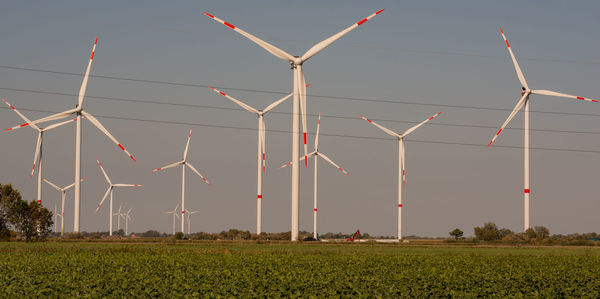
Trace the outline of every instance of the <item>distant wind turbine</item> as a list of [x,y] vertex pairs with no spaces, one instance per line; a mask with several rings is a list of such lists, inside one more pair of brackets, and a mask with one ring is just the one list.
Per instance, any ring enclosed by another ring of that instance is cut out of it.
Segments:
[[[66,191],[71,188],[74,187],[75,183],[73,183],[69,185],[62,188],[59,187],[45,178],[41,179],[56,190],[60,192],[62,197],[61,202],[61,215],[60,213],[61,221],[61,237],[65,236],[64,235],[64,213],[65,205]],[[81,178],[81,182],[85,181],[88,178],[86,177],[82,179]]]
[[172,230],[172,234],[175,235],[175,220],[176,216],[178,219],[179,217],[177,210],[179,206],[179,204],[178,203],[174,210],[170,211],[166,211],[162,213],[167,214],[173,214],[173,221]]

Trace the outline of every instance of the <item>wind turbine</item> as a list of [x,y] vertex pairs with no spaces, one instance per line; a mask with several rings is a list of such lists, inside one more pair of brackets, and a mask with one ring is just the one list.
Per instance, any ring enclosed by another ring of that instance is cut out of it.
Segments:
[[122,144],[118,142],[98,120],[93,115],[82,109],[90,71],[98,39],[96,37],[82,83],[79,93],[77,107],[47,117],[23,124],[18,127],[50,121],[61,119],[75,114],[77,118],[76,137],[75,164],[75,193],[74,224],[74,232],[80,232],[80,211],[81,189],[80,181],[81,179],[81,144],[82,130],[81,121],[82,117],[86,118],[101,131],[122,150],[135,162],[135,158],[128,152]]
[[[186,160],[187,155],[190,141],[192,132],[192,127],[190,130],[187,141],[182,160],[153,170],[150,172],[154,172],[181,165],[182,167],[182,203],[181,201],[182,209],[182,214],[185,214],[185,171],[186,165],[194,172],[199,176],[210,186],[211,184],[195,167]],[[185,233],[184,227],[185,223],[184,216],[181,219],[181,233]]]
[[[267,106],[264,110],[259,110],[252,107],[212,87],[209,87],[214,91],[224,96],[248,111],[257,115],[258,119],[258,151],[257,158],[258,162],[257,171],[257,234],[261,234],[262,230],[261,220],[262,218],[262,174],[265,170],[266,164],[265,133],[266,129],[264,119],[264,115],[286,100],[293,95],[293,92]],[[308,84],[307,87],[311,84]]]
[[[320,156],[343,173],[347,175],[350,174],[335,163],[328,157],[318,149],[319,134],[320,128],[320,123],[321,113],[319,113],[315,139],[314,146],[314,151],[308,154],[307,158],[314,157],[314,186],[313,191],[314,195],[313,204],[314,207],[313,212],[313,227],[314,225],[313,235],[314,239],[318,239],[317,226],[317,193],[318,171],[318,157]],[[280,169],[290,165],[294,162],[290,162],[280,167]],[[299,160],[304,160],[304,157]]]
[[530,109],[529,101],[531,94],[561,97],[586,101],[591,102],[598,102],[597,100],[546,90],[534,90],[530,89],[526,81],[523,73],[518,63],[510,45],[506,38],[506,37],[501,28],[499,28],[502,36],[505,42],[510,55],[519,80],[522,86],[521,97],[513,110],[488,145],[489,148],[498,136],[510,121],[518,112],[524,106],[524,231],[530,228],[530,151],[529,113]]
[[379,128],[389,135],[398,138],[399,151],[398,166],[399,170],[398,179],[398,231],[397,236],[398,240],[402,240],[402,222],[401,224],[402,216],[402,186],[405,182],[405,151],[404,138],[410,134],[419,127],[441,114],[441,111],[418,124],[412,127],[406,131],[402,134],[396,133],[368,119],[363,116],[359,115],[359,117],[365,120]]
[[[48,131],[74,121],[75,119],[53,124],[45,128],[42,128],[33,123],[19,111],[13,106],[9,103],[6,100],[2,99],[5,103],[23,119],[27,123],[25,124],[30,124],[30,127],[38,132],[38,137],[34,156],[33,165],[31,171],[30,179],[32,179],[35,170],[36,162],[38,167],[37,190],[37,200],[40,205],[42,203],[41,180],[42,182],[42,150],[43,138],[44,132]],[[21,125],[16,127],[10,128],[4,131],[10,131],[17,128],[21,127],[26,125]]]
[[127,213],[124,213],[120,215],[125,221],[125,236],[128,236],[128,221],[134,222],[133,221],[130,216],[130,213],[132,209],[132,206],[128,211]]
[[299,116],[302,115],[303,125],[304,145],[305,167],[307,167],[306,117],[306,85],[302,69],[303,63],[349,32],[356,28],[383,11],[385,9],[381,9],[338,33],[318,43],[311,48],[300,57],[291,55],[284,51],[231,24],[220,19],[211,14],[204,12],[205,15],[221,23],[249,39],[275,56],[281,59],[289,62],[293,71],[293,88],[292,151],[292,155],[291,159],[293,163],[292,167],[291,214],[291,241],[298,241],[298,216],[299,180],[299,168],[298,164],[299,158]]
[[[60,192],[62,197],[61,202],[61,215],[60,213],[61,221],[61,237],[65,236],[64,235],[64,211],[65,205],[66,191],[71,188],[75,186],[75,182],[69,185],[62,188],[59,187],[45,178],[41,179],[56,190]],[[88,178],[86,177],[82,179],[81,178],[81,182],[85,181]]]
[[101,206],[104,201],[110,193],[109,216],[109,236],[112,236],[113,228],[113,193],[114,187],[139,187],[144,186],[139,184],[113,184],[109,178],[107,174],[103,168],[99,160],[97,158],[97,162],[105,178],[109,185],[109,186],[102,199],[98,205],[94,213],[97,213]]
[[119,207],[118,212],[113,214],[114,216],[118,216],[117,217],[118,226],[117,231],[121,230],[120,229],[120,218],[122,217],[123,213],[121,213],[121,208],[122,210],[123,203],[121,203]]
[[172,234],[175,235],[175,219],[176,217],[179,218],[179,216],[177,212],[177,210],[179,206],[179,204],[178,203],[175,209],[171,211],[166,211],[162,213],[167,214],[173,214],[173,221],[172,230]]
[[187,215],[187,221],[188,231],[188,235],[190,235],[190,219],[191,215],[196,213],[200,212],[200,210],[190,211],[186,209]]

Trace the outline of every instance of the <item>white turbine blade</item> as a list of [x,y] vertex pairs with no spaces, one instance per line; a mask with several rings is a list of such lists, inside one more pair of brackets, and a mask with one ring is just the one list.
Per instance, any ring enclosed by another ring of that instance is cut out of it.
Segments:
[[403,134],[401,135],[404,137],[408,135],[418,128],[419,127],[436,117],[442,113],[443,112],[440,112],[432,116],[418,124],[414,126],[409,129]]
[[395,137],[400,137],[402,136],[384,127],[361,115],[357,115],[361,118],[374,125],[379,128],[385,132],[389,135]]
[[39,127],[38,127],[33,123],[25,116],[13,106],[4,99],[2,98],[3,101],[18,115],[26,122],[26,124],[20,125],[20,127],[28,124],[33,128],[37,130],[39,130]]
[[94,56],[95,50],[97,43],[98,38],[96,38],[96,39],[93,46],[89,61],[85,73],[80,90],[78,98],[78,107],[81,108],[83,104],[85,94],[89,77],[89,75]]
[[376,15],[385,10],[382,9],[378,11],[361,20],[338,33],[326,39],[315,45],[306,52],[302,57],[302,61],[305,61],[327,47],[328,46],[346,34],[359,26],[372,18]]
[[300,87],[301,96],[300,97],[300,103],[302,122],[303,132],[304,142],[305,164],[306,169],[308,166],[307,162],[308,164],[307,153],[308,153],[307,146],[307,135],[306,112],[307,106],[306,97],[306,84],[303,72],[304,71],[300,70],[301,81],[302,85]]
[[35,169],[36,163],[38,160],[40,153],[42,142],[42,132],[39,132],[37,141],[36,148],[34,156],[32,169],[31,172],[30,179],[32,179]]
[[256,114],[260,113],[259,112],[258,110],[238,100],[214,88],[209,86],[209,88],[210,88],[217,93],[218,93],[237,104],[246,110],[252,112]]
[[62,191],[62,189],[56,185],[49,181],[44,178],[42,178],[42,181],[44,181],[58,191]]
[[264,41],[249,33],[245,32],[245,31],[206,12],[204,14],[221,23],[239,33],[247,38],[251,40],[278,58],[292,62],[294,61],[294,57],[282,50]]
[[183,159],[184,160],[186,159],[188,151],[190,141],[192,132],[192,128],[190,128],[190,129],[186,145],[184,152]]
[[99,160],[97,158],[97,162],[105,178],[110,185],[112,185],[112,183],[107,174],[103,168]]
[[[316,151],[314,151],[310,153],[306,156],[306,160],[307,159],[315,155],[316,153]],[[281,169],[285,167],[289,166],[293,164],[293,162],[289,162],[285,164],[280,167],[279,169]],[[305,160],[305,157],[301,157],[300,156],[299,161],[301,161]]]
[[572,95],[546,90],[532,90],[531,93],[536,94],[543,95],[560,97],[576,99],[585,101],[598,103],[600,101],[596,100]]
[[321,112],[319,112],[318,119],[317,127],[316,132],[314,147],[314,150],[317,151],[318,149],[319,136],[320,128]]
[[129,214],[126,215],[126,221],[128,218],[129,221],[133,223],[133,221]]
[[122,150],[135,162],[136,162],[135,158],[118,142],[98,120],[93,116],[89,113],[85,111],[81,111],[82,114],[93,124],[101,131],[110,139]]
[[130,211],[131,213],[132,208],[131,206],[130,208],[126,214],[129,215]]
[[494,137],[493,138],[488,145],[488,148],[492,144],[502,131],[505,127],[521,108],[524,105],[525,101],[529,94],[525,93],[518,102],[516,106],[515,107]]
[[274,102],[269,105],[263,110],[263,114],[264,114],[275,108],[277,106],[285,101],[292,96],[293,96],[293,93],[291,93]]
[[113,187],[114,186],[110,185],[104,195],[104,196],[101,201],[98,205],[94,213],[98,213],[97,212],[100,208],[105,199],[107,198]]
[[328,157],[324,154],[320,152],[319,151],[319,156],[321,157],[331,164],[343,173],[347,175],[349,175],[350,174],[335,163]]
[[197,169],[192,165],[188,162],[185,162],[185,163],[189,168],[199,176],[209,185],[211,185],[211,184]]
[[112,186],[117,187],[141,187],[145,185],[137,184],[115,184]]
[[[73,187],[74,187],[75,183],[73,183],[69,185],[64,188],[65,191]],[[81,179],[81,182],[85,181],[87,178],[88,177],[83,177],[85,178]]]
[[61,122],[53,124],[47,127],[43,128],[43,131],[46,131],[51,130],[58,127],[62,126],[66,124],[71,123],[77,120],[77,118],[74,118],[74,119]]
[[158,169],[151,170],[151,172],[154,172],[170,168],[180,165],[186,162],[182,161],[178,161],[180,162],[176,162],[162,167],[156,168]]
[[121,203],[119,207],[118,214],[121,214],[121,208],[122,210],[123,203]]
[[529,89],[529,88],[526,81],[522,71],[517,61],[509,43],[507,40],[505,35],[500,27],[499,28],[502,36],[506,44],[508,50],[512,59],[518,78],[523,87],[527,89]]

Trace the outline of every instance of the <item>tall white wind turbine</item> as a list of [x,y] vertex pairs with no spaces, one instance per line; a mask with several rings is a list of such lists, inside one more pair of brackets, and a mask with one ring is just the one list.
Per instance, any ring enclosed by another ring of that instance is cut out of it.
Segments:
[[[318,157],[321,157],[338,169],[344,174],[349,175],[349,173],[333,162],[330,158],[320,151],[318,147],[319,139],[320,123],[321,113],[319,113],[315,139],[314,146],[314,151],[308,154],[307,158],[310,158],[314,156],[314,170],[313,207],[313,238],[318,240],[317,221],[317,210],[318,212],[317,204],[317,200],[318,164]],[[280,167],[280,169],[293,164],[293,162],[290,162]],[[304,160],[304,157],[299,160]]]
[[66,124],[74,121],[75,119],[62,122],[56,123],[44,128],[40,127],[33,123],[24,115],[13,106],[9,103],[6,100],[2,99],[5,103],[23,119],[26,123],[22,125],[15,127],[10,128],[4,131],[9,131],[29,124],[31,128],[38,132],[38,137],[31,172],[30,178],[32,179],[36,166],[38,166],[37,189],[37,200],[40,205],[42,202],[41,181],[42,183],[42,157],[43,151],[42,149],[44,132],[48,131]]
[[262,172],[264,172],[266,167],[266,160],[265,137],[266,128],[264,120],[264,115],[273,109],[293,95],[293,92],[267,106],[264,110],[259,110],[224,93],[212,87],[209,87],[215,92],[224,96],[228,99],[237,104],[246,110],[257,115],[258,119],[258,133],[257,176],[257,234],[261,234],[262,230],[262,200],[263,196],[262,189]]
[[123,204],[124,203],[121,203],[117,212],[118,213],[114,213],[113,216],[117,216],[117,223],[118,223],[117,227],[117,231],[121,230],[120,229],[120,220],[123,216],[125,214],[121,213],[121,212]]
[[105,178],[109,185],[109,186],[102,199],[98,205],[94,213],[97,213],[100,208],[102,204],[110,193],[109,212],[109,236],[112,236],[113,230],[113,192],[115,187],[141,187],[144,185],[138,184],[113,184],[109,178],[107,174],[103,168],[99,160],[97,158],[97,162]]
[[[60,213],[61,221],[61,237],[65,236],[64,235],[64,213],[65,205],[66,191],[75,186],[75,182],[69,185],[62,188],[59,187],[45,178],[42,178],[42,180],[59,192],[61,192],[61,215]],[[88,178],[86,177],[82,179],[81,178],[81,182],[85,181]]]
[[531,94],[561,97],[580,100],[597,103],[598,101],[593,99],[570,95],[547,90],[534,90],[530,89],[526,81],[523,73],[518,63],[510,45],[506,38],[506,37],[501,28],[499,28],[502,36],[505,42],[510,55],[519,80],[522,86],[521,97],[513,110],[487,146],[491,146],[494,141],[510,121],[518,112],[524,106],[524,231],[530,228],[530,158],[530,134],[529,129],[530,123],[529,119],[530,103],[529,104]]
[[406,131],[402,134],[396,133],[382,126],[363,116],[359,115],[359,117],[374,125],[389,135],[394,137],[398,139],[399,150],[398,165],[398,214],[397,239],[400,240],[402,239],[402,186],[405,182],[405,151],[404,138],[410,134],[419,127],[441,114],[441,111],[418,124],[412,127]]
[[186,209],[187,217],[187,221],[188,233],[186,234],[190,235],[190,230],[191,224],[190,220],[191,216],[192,215],[201,211],[199,210],[190,211]]
[[122,150],[135,162],[135,159],[116,138],[112,136],[106,128],[92,115],[83,109],[83,104],[89,76],[90,71],[93,60],[98,39],[96,37],[82,83],[79,93],[78,100],[76,107],[32,122],[21,125],[23,126],[61,119],[75,114],[77,118],[76,137],[75,164],[75,198],[74,202],[75,206],[74,211],[74,232],[80,232],[80,214],[81,192],[81,186],[80,182],[81,178],[81,148],[82,126],[81,120],[83,116],[101,131]]
[[178,203],[175,209],[171,211],[166,211],[162,213],[167,214],[173,214],[172,234],[175,235],[175,220],[176,216],[178,219],[179,217],[177,210],[179,206],[179,204]]
[[[182,215],[185,216],[185,172],[186,166],[188,167],[201,178],[210,186],[211,184],[193,165],[186,160],[187,155],[190,141],[192,132],[192,127],[190,129],[185,149],[183,154],[183,158],[181,161],[170,164],[153,170],[150,172],[154,172],[181,165],[182,167],[182,199],[181,203],[182,209],[181,211]],[[185,227],[184,229],[185,221],[184,217],[181,217],[181,232],[185,234]]]
[[307,167],[307,159],[306,124],[306,85],[302,68],[304,62],[349,32],[356,28],[383,11],[382,9],[355,23],[338,33],[318,43],[311,48],[300,57],[292,55],[227,22],[218,18],[211,14],[204,12],[205,15],[221,23],[252,41],[280,59],[290,62],[291,68],[293,71],[293,92],[292,147],[292,155],[291,159],[293,163],[292,168],[291,213],[291,241],[298,241],[298,217],[299,181],[299,139],[300,135],[299,128],[299,117],[301,113],[303,124],[305,167]]
[[119,216],[123,218],[125,222],[125,236],[128,236],[128,223],[129,221],[133,222],[133,221],[130,216],[130,213],[132,209],[132,207],[130,207],[130,209],[126,212],[128,213],[123,213],[119,215]]

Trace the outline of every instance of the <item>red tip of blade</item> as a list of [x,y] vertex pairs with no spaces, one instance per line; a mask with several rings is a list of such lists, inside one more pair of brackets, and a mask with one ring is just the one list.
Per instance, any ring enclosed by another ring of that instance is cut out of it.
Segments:
[[96,46],[98,39],[98,37],[97,36],[94,43]]
[[86,177],[81,180],[86,180],[88,178]]
[[590,101],[597,103],[599,102],[599,101],[591,99],[593,100]]
[[137,162],[135,158],[131,155],[130,154],[130,158],[135,162]]
[[490,141],[488,145],[488,147],[491,146],[491,145],[493,142],[494,141]]
[[501,27],[499,27],[500,32],[503,34],[503,31]]
[[305,167],[307,168],[307,157],[305,154],[305,161],[304,159],[305,163]]
[[308,87],[312,84],[307,84],[306,87]]
[[227,23],[229,22],[224,22],[224,26],[225,25],[231,28],[231,29],[235,29],[235,26],[231,24]]
[[214,16],[206,12],[204,12],[204,14],[212,18],[214,18]]
[[207,86],[211,89],[214,90],[214,88],[210,86]]
[[386,9],[382,9],[380,10],[375,13],[376,15],[384,11]]

